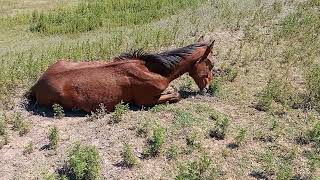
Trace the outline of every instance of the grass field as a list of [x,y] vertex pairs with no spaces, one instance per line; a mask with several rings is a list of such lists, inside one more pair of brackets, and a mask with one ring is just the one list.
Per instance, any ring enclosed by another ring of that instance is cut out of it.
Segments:
[[[0,179],[180,179],[320,179],[320,16],[320,0],[214,0],[76,0],[69,1],[29,0],[0,0],[0,167]],[[170,88],[189,95],[177,104],[161,105],[149,109],[129,110],[126,105],[118,104],[116,112],[108,114],[102,109],[83,118],[67,112],[57,105],[53,107],[53,117],[30,114],[23,106],[24,100],[22,96],[36,81],[49,65],[60,59],[70,59],[74,61],[107,61],[123,52],[140,48],[150,52],[157,52],[194,43],[202,34],[216,40],[214,51],[217,67],[224,70],[225,74],[215,78],[211,86],[213,95],[198,95],[196,85],[189,76],[185,75],[174,81]]]

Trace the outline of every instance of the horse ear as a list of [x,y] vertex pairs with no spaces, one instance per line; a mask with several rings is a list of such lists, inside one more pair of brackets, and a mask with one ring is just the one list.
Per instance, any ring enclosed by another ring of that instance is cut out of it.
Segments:
[[199,62],[200,62],[206,59],[211,52],[215,42],[215,40],[213,40],[213,41],[207,48],[204,54],[200,60]]
[[204,42],[204,35],[200,35],[202,36],[197,40],[198,43],[203,42]]

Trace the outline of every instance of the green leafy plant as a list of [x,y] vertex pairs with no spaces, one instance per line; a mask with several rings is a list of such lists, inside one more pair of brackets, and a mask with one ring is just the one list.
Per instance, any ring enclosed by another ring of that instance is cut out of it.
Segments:
[[115,109],[113,113],[112,112],[112,116],[113,122],[117,123],[121,121],[124,115],[125,114],[126,114],[129,109],[129,105],[124,103],[125,102],[122,102],[118,103],[115,107]]
[[54,114],[54,118],[58,119],[62,119],[65,115],[64,112],[63,107],[58,104],[55,104],[52,106]]
[[138,159],[134,153],[132,148],[129,144],[125,143],[124,146],[122,154],[123,161],[126,166],[128,167],[132,167],[138,164]]
[[72,177],[72,179],[81,180],[96,180],[100,179],[101,175],[101,158],[96,148],[92,146],[84,146],[79,143],[76,143],[68,154],[67,167],[69,171],[68,177]]
[[144,156],[150,156],[154,157],[160,154],[162,150],[162,147],[165,141],[166,131],[163,127],[159,126],[153,130],[153,134],[149,142],[148,148],[144,154],[146,155]]
[[49,135],[48,137],[50,142],[49,144],[50,148],[55,150],[56,148],[57,150],[59,139],[59,132],[57,128],[58,127],[54,127],[50,129]]
[[210,137],[215,138],[218,140],[220,140],[224,139],[227,132],[227,131],[229,124],[229,119],[226,117],[222,117],[224,118],[218,118],[220,119],[216,120],[214,128],[210,129],[209,132]]

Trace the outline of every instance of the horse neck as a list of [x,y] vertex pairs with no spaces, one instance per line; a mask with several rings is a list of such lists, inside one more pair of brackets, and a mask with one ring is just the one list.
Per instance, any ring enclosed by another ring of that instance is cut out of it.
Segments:
[[170,82],[176,79],[185,73],[189,71],[196,62],[197,61],[201,58],[203,54],[205,49],[200,48],[199,50],[198,50],[194,53],[186,57],[182,57],[184,58],[176,67],[167,77]]

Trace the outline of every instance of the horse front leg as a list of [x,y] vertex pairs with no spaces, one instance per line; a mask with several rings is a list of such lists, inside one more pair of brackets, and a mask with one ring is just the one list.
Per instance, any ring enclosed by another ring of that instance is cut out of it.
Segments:
[[135,103],[139,105],[155,105],[164,103],[168,102],[170,103],[174,103],[178,102],[181,98],[179,93],[172,93],[168,94],[163,94],[156,96],[151,96],[153,97],[147,96],[149,97],[144,96],[139,98],[136,98]]
[[160,96],[157,101],[156,104],[160,104],[168,102],[171,103],[175,103],[181,100],[181,97],[179,93],[169,93],[171,94],[166,94],[160,95]]

